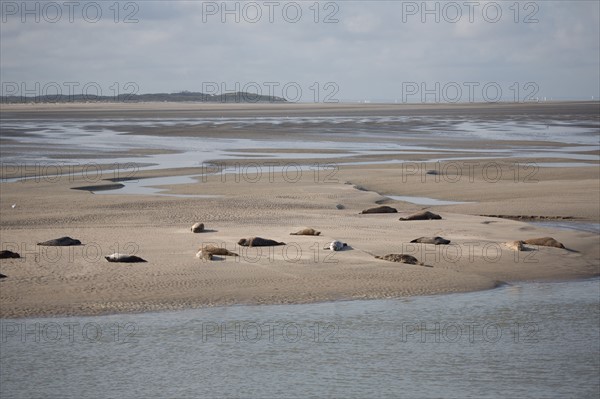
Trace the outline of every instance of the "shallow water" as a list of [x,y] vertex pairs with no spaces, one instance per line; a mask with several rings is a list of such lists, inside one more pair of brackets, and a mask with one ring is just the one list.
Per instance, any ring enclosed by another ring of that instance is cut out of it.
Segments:
[[153,178],[136,179],[120,181],[122,187],[108,190],[89,190],[95,194],[119,194],[142,195],[157,195],[178,197],[187,198],[218,198],[223,196],[217,195],[199,193],[195,194],[176,194],[165,192],[169,190],[165,188],[155,187],[158,186],[188,184],[193,184],[198,182],[202,175],[186,175],[184,176],[173,176]]
[[600,234],[600,223],[592,222],[566,221],[538,221],[536,222],[528,222],[531,224],[539,227],[556,228],[566,230],[571,230],[589,232],[593,233]]
[[388,300],[354,301],[299,305],[261,306],[238,306],[143,314],[64,318],[7,319],[1,320],[0,398],[94,398],[101,397],[138,398],[304,397],[387,398],[597,398],[600,388],[600,313],[599,309],[600,279],[573,282],[519,284],[481,292]]
[[[353,117],[322,117],[209,118],[78,120],[38,120],[2,119],[0,127],[6,131],[16,131],[5,136],[14,142],[3,143],[3,163],[65,162],[69,164],[84,164],[99,153],[105,156],[126,150],[147,149],[180,151],[180,153],[158,154],[135,157],[114,156],[109,159],[115,163],[141,162],[154,164],[147,169],[196,167],[212,160],[224,160],[254,157],[265,159],[328,159],[332,154],[316,152],[319,150],[342,151],[334,156],[341,158],[363,155],[397,154],[401,161],[403,154],[418,154],[425,150],[431,151],[430,161],[447,159],[435,153],[462,152],[478,154],[477,159],[505,157],[538,158],[551,157],[595,161],[600,159],[597,155],[581,154],[576,152],[598,149],[598,129],[551,121],[543,124],[535,122],[495,121],[488,122],[449,120],[443,118],[394,116]],[[234,138],[167,137],[123,134],[115,129],[124,127],[199,126],[205,127],[226,125],[234,129],[256,128],[261,126],[303,132],[297,135],[289,134],[275,140],[257,140]],[[471,144],[473,139],[498,140],[523,140],[540,141],[540,146],[522,148],[518,147],[488,150],[460,148],[460,141]],[[303,150],[296,153],[241,153],[236,151],[262,148]],[[431,148],[432,139],[437,143],[437,137],[454,140],[456,148]],[[549,141],[565,143],[563,148],[545,147],[543,143]],[[410,143],[403,142],[402,137],[412,138]],[[74,158],[74,153],[83,155],[81,159]],[[353,140],[363,138],[360,142]]]
[[398,196],[388,195],[387,197],[394,200],[412,203],[414,204],[434,206],[447,205],[467,204],[472,202],[441,200],[427,197],[407,196]]

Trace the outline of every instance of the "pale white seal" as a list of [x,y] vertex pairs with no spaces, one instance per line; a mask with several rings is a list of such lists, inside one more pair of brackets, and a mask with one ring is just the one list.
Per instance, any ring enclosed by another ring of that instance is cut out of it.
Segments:
[[324,247],[324,249],[328,249],[332,251],[339,251],[347,247],[347,244],[337,240],[333,240],[328,246]]

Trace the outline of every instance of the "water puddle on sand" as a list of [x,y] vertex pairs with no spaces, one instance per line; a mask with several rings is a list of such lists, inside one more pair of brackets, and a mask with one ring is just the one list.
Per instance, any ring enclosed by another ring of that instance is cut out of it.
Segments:
[[475,203],[473,202],[458,201],[440,200],[436,199],[427,197],[405,196],[391,196],[389,195],[385,197],[395,200],[421,205],[437,206],[444,205],[453,205]]
[[568,167],[589,167],[587,166],[593,167],[591,166],[599,167],[599,165],[597,164],[578,162],[544,162],[542,163],[536,163],[535,165],[539,167],[561,167],[559,168]]
[[72,189],[85,190],[95,194],[143,195],[154,195],[189,198],[219,198],[223,196],[219,195],[199,194],[174,194],[166,192],[169,188],[160,188],[155,186],[161,186],[185,184],[195,184],[202,175],[188,175],[184,176],[174,176],[151,178],[142,178],[134,180],[123,180],[110,184],[92,186],[76,187]]

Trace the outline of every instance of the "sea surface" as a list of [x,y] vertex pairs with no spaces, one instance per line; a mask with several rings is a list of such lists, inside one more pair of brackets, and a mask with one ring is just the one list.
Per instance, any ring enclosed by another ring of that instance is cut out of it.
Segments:
[[514,284],[479,292],[387,300],[349,301],[299,305],[238,306],[136,314],[126,314],[90,317],[1,319],[0,398],[322,398],[598,398],[600,394],[600,279],[570,282]]

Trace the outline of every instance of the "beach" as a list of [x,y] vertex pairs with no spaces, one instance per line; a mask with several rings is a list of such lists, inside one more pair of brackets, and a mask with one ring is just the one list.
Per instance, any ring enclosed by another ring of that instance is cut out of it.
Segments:
[[[563,281],[600,275],[600,245],[597,232],[543,226],[530,221],[563,221],[596,225],[600,222],[600,172],[597,147],[598,103],[552,103],[544,104],[395,105],[259,104],[148,104],[2,105],[3,166],[0,187],[1,248],[19,252],[21,259],[0,259],[0,272],[8,276],[0,281],[0,318],[126,313],[243,304],[294,304],[359,299],[380,299],[483,290],[520,281]],[[17,128],[24,120],[39,125],[84,122],[91,138],[102,141],[103,129],[111,129],[110,140],[133,140],[136,144],[119,151],[94,145],[69,147],[69,140],[57,141],[55,153],[38,154],[41,141],[50,140],[53,132],[41,134],[33,127],[25,133]],[[158,194],[130,194],[100,188],[157,178],[173,182],[188,176],[187,184],[161,184]],[[503,243],[550,235],[568,248],[534,247],[517,253]],[[508,121],[518,127],[488,139],[484,133],[462,137],[462,120],[477,125],[472,131]],[[199,248],[207,244],[222,246],[241,255],[208,261],[194,257]],[[237,246],[238,239],[257,236],[285,242],[285,246],[250,248]],[[102,257],[116,252],[131,253],[148,260],[145,264],[108,263]],[[411,254],[430,267],[390,262],[374,257],[392,253]],[[36,243],[63,236],[79,239],[85,245],[69,247],[42,247]],[[443,220],[399,221],[400,217],[425,209],[440,214]],[[422,236],[441,236],[452,241],[449,246],[409,243]],[[209,149],[201,160],[178,149],[185,142]],[[363,210],[383,204],[397,208],[398,214],[358,214]],[[344,241],[350,248],[336,253],[323,248],[334,240]],[[308,226],[322,232],[319,236],[295,236],[290,234]],[[532,126],[543,137],[535,141],[518,129]],[[592,131],[580,141],[567,133],[570,128]],[[189,230],[195,222],[204,222],[207,232],[195,234]],[[423,198],[453,202],[446,205],[427,205]],[[550,140],[543,139],[544,129],[560,131]],[[449,138],[445,131],[454,131],[460,139]]]

